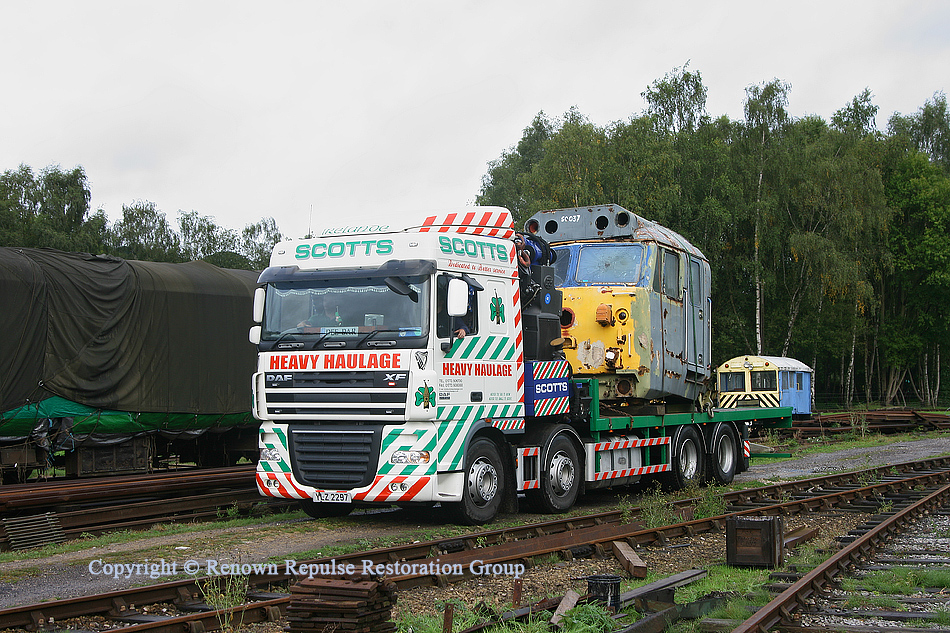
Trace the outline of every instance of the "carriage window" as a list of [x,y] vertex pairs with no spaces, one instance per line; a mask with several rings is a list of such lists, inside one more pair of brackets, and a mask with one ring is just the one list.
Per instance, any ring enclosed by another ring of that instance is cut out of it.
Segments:
[[797,385],[797,390],[801,391],[802,389],[803,391],[803,375],[801,372],[797,372],[799,373],[796,373]]
[[777,379],[775,371],[751,371],[751,391],[777,391]]
[[731,373],[720,373],[720,389],[722,392],[745,391],[745,374],[741,372]]
[[789,372],[781,372],[781,388],[784,392],[789,389]]

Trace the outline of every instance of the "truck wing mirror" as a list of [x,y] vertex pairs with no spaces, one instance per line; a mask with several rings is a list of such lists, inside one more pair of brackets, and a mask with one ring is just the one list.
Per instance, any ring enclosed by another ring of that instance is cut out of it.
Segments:
[[448,315],[453,317],[464,316],[468,310],[468,298],[469,286],[463,279],[457,278],[453,278],[448,281],[446,307]]
[[262,286],[255,289],[253,300],[253,321],[256,323],[261,323],[263,319],[263,315],[265,294],[265,290]]

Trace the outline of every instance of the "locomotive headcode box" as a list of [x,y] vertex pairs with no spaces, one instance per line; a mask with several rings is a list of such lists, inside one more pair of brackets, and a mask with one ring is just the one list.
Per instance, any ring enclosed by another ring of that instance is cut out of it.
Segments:
[[771,516],[769,517],[728,517],[726,525],[726,544],[727,564],[735,566],[743,566],[777,568],[781,566],[783,561],[783,547],[784,533],[782,516]]

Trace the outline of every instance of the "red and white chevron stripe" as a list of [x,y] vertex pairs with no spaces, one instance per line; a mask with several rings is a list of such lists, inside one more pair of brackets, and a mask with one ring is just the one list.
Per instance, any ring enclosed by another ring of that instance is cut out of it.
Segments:
[[561,378],[568,378],[570,374],[570,366],[568,360],[558,360],[554,361],[541,361],[533,363],[533,378],[537,380]]
[[751,454],[750,443],[748,440],[744,440],[743,443],[743,453],[744,457],[748,458]]
[[492,426],[501,430],[521,430],[525,428],[525,422],[524,418],[512,418],[510,419],[496,419],[492,420]]
[[513,324],[515,335],[515,352],[514,359],[516,364],[515,371],[517,386],[516,398],[518,402],[524,403],[524,383],[525,379],[524,375],[525,371],[523,344],[521,305],[520,300],[520,285],[517,277],[512,280],[512,292],[513,302],[512,304]]
[[[291,474],[285,473],[267,473],[257,472],[256,477],[256,481],[259,492],[263,495],[277,498],[300,499],[310,499],[311,495],[307,492],[294,484]],[[278,486],[268,486],[265,482],[267,480],[276,481]]]
[[611,450],[638,447],[656,446],[670,444],[671,437],[660,437],[647,439],[613,441],[595,443],[594,448],[595,451]]
[[597,473],[593,476],[595,481],[617,478],[649,474],[653,474],[670,470],[670,467],[667,463],[662,465],[658,465],[636,468]]
[[570,400],[568,396],[538,400],[534,404],[536,416],[558,415],[568,412],[570,408]]
[[[363,492],[358,493],[353,496],[354,501],[396,502],[411,501],[431,482],[430,476],[410,477],[402,475],[394,476],[377,475],[369,489]],[[391,484],[401,484],[412,481],[407,491],[392,491]]]
[[[524,459],[528,457],[538,457],[540,454],[540,447],[528,447],[526,448],[518,448],[517,450],[519,463]],[[540,487],[540,482],[539,478],[534,480],[525,480],[520,490],[539,489]]]
[[488,210],[475,210],[467,212],[430,216],[425,219],[419,228],[419,232],[437,232],[444,233],[448,232],[489,236],[509,239],[514,233],[511,214],[506,210],[502,209]]

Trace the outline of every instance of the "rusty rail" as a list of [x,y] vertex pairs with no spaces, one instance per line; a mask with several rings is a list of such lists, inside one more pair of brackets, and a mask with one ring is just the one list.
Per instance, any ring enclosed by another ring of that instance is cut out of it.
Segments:
[[810,597],[819,592],[863,558],[869,557],[891,534],[901,531],[907,524],[935,508],[946,504],[950,498],[950,485],[945,485],[936,491],[883,521],[872,530],[842,549],[799,580],[737,627],[733,629],[734,633],[765,633],[781,622],[789,620],[797,609],[803,606]]

